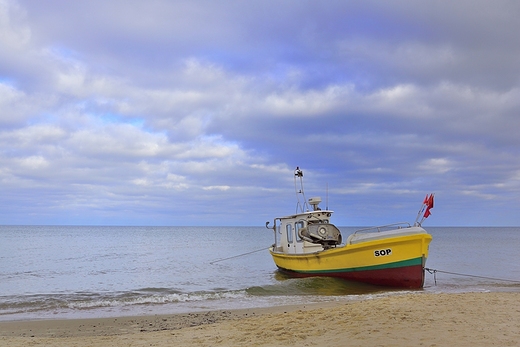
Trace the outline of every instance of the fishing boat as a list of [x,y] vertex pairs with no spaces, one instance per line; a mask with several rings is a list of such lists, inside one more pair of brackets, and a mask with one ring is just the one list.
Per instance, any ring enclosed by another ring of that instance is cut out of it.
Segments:
[[433,206],[434,194],[427,195],[420,209],[414,224],[406,223],[399,223],[362,229],[355,232],[347,237],[344,242],[340,230],[331,222],[333,211],[326,208],[322,210],[318,205],[323,201],[318,196],[306,200],[303,188],[303,172],[297,167],[294,174],[297,199],[296,214],[275,218],[272,227],[268,221],[265,226],[274,231],[275,242],[269,249],[273,259],[279,270],[297,277],[326,276],[383,286],[406,288],[422,288],[424,284],[424,269],[432,236],[420,225],[431,214],[430,210]]

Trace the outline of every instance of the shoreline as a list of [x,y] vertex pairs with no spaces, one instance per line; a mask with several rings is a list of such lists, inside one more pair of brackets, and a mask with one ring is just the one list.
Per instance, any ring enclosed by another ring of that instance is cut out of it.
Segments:
[[343,346],[347,339],[354,345],[414,346],[422,344],[428,346],[446,346],[455,344],[459,346],[487,346],[493,343],[503,346],[517,346],[520,342],[520,292],[474,292],[470,293],[410,293],[357,301],[350,300],[330,302],[231,310],[219,310],[196,313],[136,316],[131,317],[17,321],[0,321],[0,344],[16,347],[30,344],[34,346],[104,346],[108,345],[125,346],[131,341],[140,341],[137,346],[143,345],[169,346],[173,344],[187,344],[232,346],[315,345]]
[[359,300],[341,300],[317,303],[286,305],[252,308],[234,309],[212,310],[197,312],[163,314],[89,318],[16,320],[6,321],[0,321],[0,336],[43,337],[95,336],[99,334],[104,336],[119,335],[131,333],[170,330],[176,330],[191,327],[219,323],[224,321],[256,317],[271,314],[284,314],[296,311],[307,311],[319,308],[331,308],[343,303],[354,302]]

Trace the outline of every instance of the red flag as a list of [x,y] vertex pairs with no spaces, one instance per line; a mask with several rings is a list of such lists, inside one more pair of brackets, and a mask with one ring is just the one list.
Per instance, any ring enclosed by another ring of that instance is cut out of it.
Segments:
[[427,194],[423,202],[423,204],[428,204],[429,195]]
[[424,204],[427,204],[427,207],[425,212],[423,216],[423,218],[428,218],[431,214],[430,209],[434,207],[434,196],[432,193],[427,200],[428,201]]

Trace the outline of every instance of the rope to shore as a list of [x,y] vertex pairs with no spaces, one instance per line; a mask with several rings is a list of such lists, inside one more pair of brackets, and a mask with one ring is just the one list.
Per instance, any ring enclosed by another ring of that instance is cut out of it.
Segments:
[[483,276],[468,274],[452,272],[439,270],[435,269],[425,268],[423,269],[429,272],[429,273],[434,275],[434,279],[435,285],[437,285],[437,281],[436,276],[437,273],[442,273],[454,275],[461,276],[469,277],[486,279],[500,281],[520,284],[520,281],[507,279],[498,278]]
[[269,248],[266,248],[265,247],[257,250],[256,250],[241,254],[230,257],[217,260],[211,262],[208,264],[212,264],[223,261],[235,258],[247,255],[262,251],[263,251]]

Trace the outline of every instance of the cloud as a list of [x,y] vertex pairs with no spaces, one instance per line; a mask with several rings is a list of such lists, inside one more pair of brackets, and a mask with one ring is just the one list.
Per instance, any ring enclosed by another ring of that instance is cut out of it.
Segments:
[[[518,209],[519,176],[518,139],[519,118],[518,17],[520,6],[510,2],[463,1],[425,4],[402,0],[393,3],[329,1],[246,2],[163,1],[136,2],[0,0],[0,180],[5,223],[207,224],[262,225],[265,220],[293,209],[293,167],[303,167],[309,194],[322,195],[328,185],[331,204],[341,213],[339,225],[383,224],[415,213],[416,203],[428,192],[437,192],[437,225],[462,225],[474,222],[456,212],[459,205],[470,206],[478,223],[496,223],[496,216],[487,218],[483,215]],[[519,222],[512,212],[502,222],[513,226]],[[224,211],[237,211],[232,222]]]

